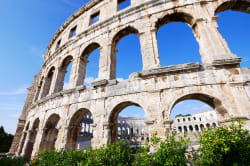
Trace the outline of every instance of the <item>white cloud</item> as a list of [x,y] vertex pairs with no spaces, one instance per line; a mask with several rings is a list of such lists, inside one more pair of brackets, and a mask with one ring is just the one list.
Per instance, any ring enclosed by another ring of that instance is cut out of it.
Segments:
[[42,49],[35,46],[33,46],[30,48],[30,52],[32,55],[39,56],[42,58],[44,58],[45,54],[45,49]]
[[126,79],[122,78],[117,78],[117,81],[120,82],[124,81]]
[[90,86],[92,82],[96,80],[96,78],[92,77],[86,77],[85,80],[84,84],[87,86]]
[[63,90],[65,90],[69,88],[69,83],[65,82],[64,83]]
[[7,91],[3,92],[5,91],[0,92],[0,95],[3,96],[9,96],[18,95],[27,94],[27,91],[28,85],[24,85],[24,86],[15,90],[11,91]]

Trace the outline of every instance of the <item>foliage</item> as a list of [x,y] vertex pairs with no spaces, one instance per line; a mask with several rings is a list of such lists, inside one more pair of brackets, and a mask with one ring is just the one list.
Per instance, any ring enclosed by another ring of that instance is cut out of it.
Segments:
[[13,139],[13,135],[6,133],[2,125],[0,128],[0,152],[8,152],[11,145]]
[[200,153],[200,157],[198,160],[199,165],[210,166],[225,166],[223,165],[230,166],[250,166],[250,134],[248,130],[243,129],[242,122],[238,122],[237,125],[235,121],[229,126],[219,126],[218,128],[205,131],[203,133],[200,137],[200,142],[201,148],[197,151]]
[[[200,147],[197,152],[191,153],[187,151],[189,140],[186,136],[177,138],[176,134],[173,132],[163,140],[157,136],[157,133],[153,134],[149,143],[139,147],[135,152],[129,145],[125,140],[120,141],[115,144],[109,144],[98,149],[87,149],[78,151],[66,150],[46,152],[40,153],[31,163],[32,166],[183,166],[187,165],[212,166],[246,166],[250,165],[250,136],[249,131],[242,128],[242,121],[237,124],[235,123],[229,126],[220,126],[217,128],[212,128],[203,132],[200,136]],[[156,153],[149,153],[153,148]]]
[[17,158],[13,157],[15,158],[7,157],[2,157],[4,158],[0,158],[0,165],[3,166],[24,166],[26,164],[27,160],[26,158]]
[[71,150],[62,150],[58,152],[54,150],[50,152],[42,152],[35,160],[31,162],[31,165],[44,166],[86,166],[84,165],[90,166],[94,165],[95,166],[127,166],[131,163],[133,162],[134,158],[132,154],[132,149],[127,147],[129,146],[128,145],[126,141],[120,141],[115,144],[111,144],[107,145],[95,150],[91,149],[87,150],[75,151],[75,152]]
[[180,117],[184,117],[191,116],[191,114],[185,114],[187,115],[179,114],[175,116],[175,118]]
[[154,166],[173,166],[178,165],[182,166],[186,165],[187,161],[185,154],[187,151],[189,139],[184,138],[182,137],[178,137],[180,138],[176,139],[176,135],[173,131],[164,141],[160,141],[162,140],[154,134],[151,139],[152,146],[154,147],[158,145],[159,145],[159,148],[157,152],[153,154],[149,155],[147,153],[150,147],[147,144],[143,149],[142,147],[142,152],[137,155],[136,161],[133,165],[140,166],[149,166],[147,165]]

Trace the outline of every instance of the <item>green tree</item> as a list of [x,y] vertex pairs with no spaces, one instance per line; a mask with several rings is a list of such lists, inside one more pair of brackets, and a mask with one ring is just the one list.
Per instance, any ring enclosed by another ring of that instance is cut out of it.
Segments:
[[1,126],[0,129],[0,152],[8,152],[11,145],[13,139],[13,135],[6,133],[3,126]]
[[200,147],[198,151],[201,157],[198,159],[198,164],[202,166],[250,166],[250,135],[248,130],[243,129],[243,122],[234,122],[229,126],[219,126],[218,128],[205,131],[203,133],[200,137]]

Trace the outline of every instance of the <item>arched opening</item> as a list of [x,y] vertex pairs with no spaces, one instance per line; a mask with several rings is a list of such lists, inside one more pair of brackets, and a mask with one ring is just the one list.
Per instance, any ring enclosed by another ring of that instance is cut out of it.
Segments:
[[38,130],[40,121],[38,117],[33,124],[32,129],[30,132],[29,140],[28,141],[26,151],[25,153],[28,158],[30,159],[32,154],[34,143],[35,143]]
[[112,44],[112,71],[111,75],[112,79],[117,79],[119,82],[120,80],[128,78],[131,73],[141,71],[142,69],[142,58],[140,48],[139,32],[134,28],[130,26],[129,26],[117,33],[113,39]]
[[207,129],[211,128],[210,127],[210,124],[208,122],[206,125]]
[[216,123],[214,123],[212,124],[214,128],[217,126]]
[[41,98],[45,97],[49,94],[51,86],[52,80],[53,80],[53,76],[55,71],[55,67],[51,67],[51,68],[48,73],[46,77],[45,76],[45,80],[43,88],[43,92]]
[[198,133],[199,129],[198,125],[195,125],[195,131],[197,131]]
[[22,153],[24,145],[27,135],[27,133],[29,129],[30,122],[28,122],[25,127],[23,132],[23,136],[20,146],[18,153],[19,156],[21,153]]
[[[137,146],[145,143],[144,141],[148,140],[149,136],[148,135],[148,128],[146,124],[145,123],[145,113],[143,109],[138,104],[131,102],[125,102],[118,105],[114,108],[112,112],[109,120],[110,126],[110,130],[111,140],[109,140],[113,143],[118,140],[126,140],[130,142],[131,146]],[[121,130],[121,134],[119,134],[119,127]]]
[[188,63],[193,62],[197,62],[201,63],[201,58],[199,52],[199,45],[194,35],[192,30],[192,26],[194,22],[193,17],[188,14],[184,13],[175,13],[173,14],[167,15],[164,17],[158,20],[156,24],[157,32],[157,37],[159,52],[160,61],[162,66],[174,65]]
[[199,138],[194,136],[196,132],[201,132],[206,128],[210,128],[210,124],[214,123],[218,123],[218,121],[229,117],[227,112],[223,106],[220,100],[209,95],[205,94],[198,93],[194,93],[192,94],[188,94],[183,96],[179,98],[175,101],[174,102],[171,107],[170,118],[174,121],[171,125],[171,130],[173,131],[178,128],[177,136],[183,136],[183,132],[180,131],[179,126],[183,126],[183,131],[187,133],[187,135],[193,143],[192,146],[198,145],[199,139],[198,141]]
[[81,149],[88,148],[91,146],[91,140],[93,136],[93,128],[92,130],[93,119],[92,115],[90,111],[86,109],[80,109],[75,113],[70,121],[68,132],[66,148],[70,148],[73,150],[77,150]]
[[245,0],[235,1],[231,0],[225,2],[218,6],[218,7],[215,11],[215,15],[219,16],[217,22],[219,26],[219,30],[222,35],[225,39],[229,46],[232,52],[242,58],[241,66],[244,67],[249,67],[250,65],[249,56],[250,48],[249,50],[250,36],[250,30],[249,32],[250,26],[250,10],[249,5],[250,7],[250,2]]
[[86,86],[90,86],[91,84],[91,82],[95,81],[98,77],[99,69],[100,51],[100,45],[97,43],[93,43],[86,47],[82,54],[82,58],[81,60],[83,65],[82,66],[82,76],[84,81],[84,85]]
[[47,121],[44,129],[42,138],[40,146],[39,151],[40,152],[44,150],[50,151],[51,150],[54,148],[56,140],[57,140],[58,130],[58,123],[60,119],[59,115],[55,114],[54,114],[50,116]]
[[68,56],[63,60],[61,65],[58,70],[59,70],[58,73],[56,85],[55,90],[55,92],[59,92],[63,90],[65,90],[69,88],[70,76],[71,69],[72,67],[72,62],[73,58],[70,54],[70,56]]
[[182,127],[179,126],[178,128],[178,132],[181,133],[182,133]]

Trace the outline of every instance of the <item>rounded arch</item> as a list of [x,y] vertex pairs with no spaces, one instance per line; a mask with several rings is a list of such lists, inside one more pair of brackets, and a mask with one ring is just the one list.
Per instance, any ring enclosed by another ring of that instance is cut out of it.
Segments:
[[78,141],[86,141],[84,142],[91,140],[91,139],[93,136],[92,132],[90,128],[92,123],[93,123],[92,114],[89,110],[85,108],[82,108],[78,110],[71,116],[68,126],[68,130],[66,147],[67,149],[70,148],[73,150],[77,150],[77,147]]
[[146,111],[144,109],[141,105],[136,102],[129,101],[125,101],[123,102],[122,102],[119,104],[113,107],[113,108],[110,114],[109,119],[109,123],[115,123],[115,122],[117,119],[120,112],[125,108],[129,106],[136,106],[142,108],[146,114],[147,115]]
[[116,59],[117,45],[121,39],[128,35],[132,34],[136,34],[138,37],[139,39],[139,31],[135,28],[134,27],[129,25],[129,26],[126,27],[122,29],[115,34],[112,39],[111,50],[111,79],[115,79],[116,77]]
[[67,67],[70,63],[71,61],[72,63],[73,57],[72,55],[69,55],[63,59],[60,65],[61,70],[62,69],[66,69]]
[[220,3],[218,5],[215,9],[214,14],[216,14],[220,12],[227,11],[225,10],[239,11],[243,12],[250,13],[250,1],[248,0],[226,0],[228,1],[223,1]]
[[97,78],[99,74],[100,58],[101,51],[101,46],[100,44],[96,42],[93,42],[89,44],[84,49],[81,54],[81,58],[80,60],[81,66],[82,66],[80,70],[81,70],[81,74],[80,76],[82,84],[84,83],[85,86],[87,86],[91,83],[87,83],[86,78],[90,77],[95,79],[96,78]]
[[[132,106],[136,106],[142,108],[145,113],[146,114],[148,114],[144,110],[142,106],[135,102],[130,101],[126,101],[122,102],[113,107],[113,108],[110,114],[108,122],[109,122],[110,134],[109,132],[110,138],[109,142],[114,143],[116,140],[118,130],[117,129],[118,126],[121,125],[120,127],[122,127],[121,129],[121,133],[122,135],[126,135],[126,132],[128,132],[132,135],[130,136],[134,136],[133,133],[138,130],[134,129],[134,130],[130,132],[127,130],[128,126],[127,122],[124,122],[127,120],[122,120],[121,124],[117,124],[118,118],[120,112],[127,107]],[[132,123],[133,125],[133,122]]]
[[55,67],[53,65],[52,68],[51,66],[45,76],[45,78],[50,76],[54,73],[55,69]]
[[83,51],[81,55],[81,57],[85,59],[86,61],[87,59],[92,52],[97,49],[100,49],[101,48],[100,44],[96,42],[93,42],[87,46]]
[[173,13],[164,15],[163,17],[159,18],[155,24],[155,27],[158,31],[163,25],[173,22],[180,22],[185,23],[191,27],[194,23],[195,22],[194,18],[191,14],[184,12],[175,12]]
[[48,94],[49,96],[49,94],[51,87],[53,76],[54,76],[55,68],[56,67],[52,66],[46,75],[43,87],[43,89],[42,93],[41,98],[46,97]]
[[182,101],[191,99],[196,100],[202,101],[203,102],[207,104],[211,107],[223,118],[228,118],[229,116],[228,112],[224,107],[222,104],[221,100],[213,96],[203,93],[190,93],[180,96],[179,98],[175,99],[173,103],[171,104],[169,114],[170,114],[173,109],[175,105]]
[[57,114],[53,114],[51,115],[50,115],[45,124],[45,125],[42,137],[40,146],[39,151],[48,150],[48,151],[53,149],[56,141],[57,140],[58,130],[58,124],[60,120],[60,116]]

